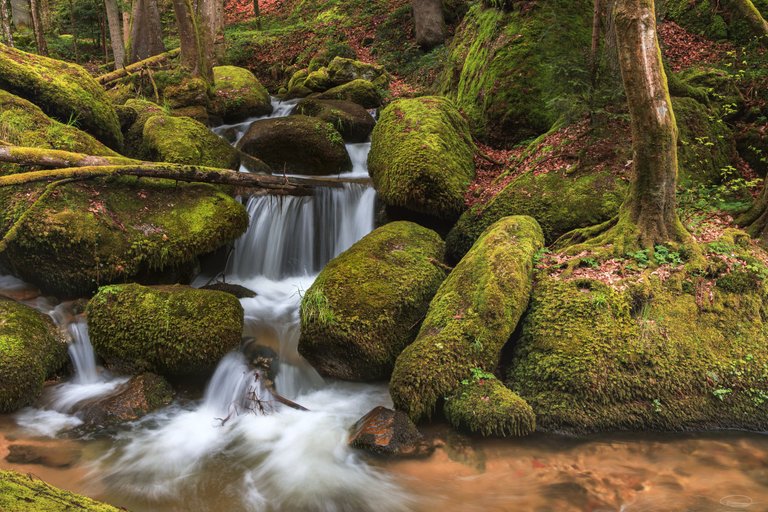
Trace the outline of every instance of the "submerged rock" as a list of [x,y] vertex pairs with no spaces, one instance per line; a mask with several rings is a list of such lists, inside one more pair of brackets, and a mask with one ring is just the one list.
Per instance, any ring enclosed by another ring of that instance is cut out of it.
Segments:
[[474,146],[466,122],[450,100],[438,97],[422,97],[395,101],[383,111],[372,135],[372,145],[368,160],[371,177],[380,196],[387,205],[406,209],[416,213],[453,221],[464,211],[464,196],[475,174],[474,159]]
[[367,142],[376,122],[366,109],[359,105],[348,101],[307,99],[298,103],[291,113],[315,117],[332,124],[339,132],[346,142],[353,143]]
[[314,175],[327,175],[347,172],[352,169],[352,164],[341,136],[331,124],[316,118],[300,115],[294,115],[283,118],[257,120],[252,123],[237,145],[240,150],[263,161],[277,172]]
[[13,471],[0,471],[0,509],[4,512],[28,512],[32,511],[45,512],[69,512],[75,510],[86,512],[117,512],[121,510],[110,505],[93,500],[89,498],[56,488],[28,474],[24,475]]
[[348,444],[353,448],[364,450],[375,455],[391,457],[427,457],[434,451],[434,446],[426,442],[416,427],[406,414],[379,406],[370,411],[351,428]]
[[470,378],[475,371],[493,372],[499,363],[502,349],[515,329],[528,304],[533,278],[533,258],[544,242],[541,229],[534,219],[522,215],[502,219],[488,228],[443,283],[431,303],[416,340],[401,353],[396,362],[390,383],[390,393],[397,409],[405,411],[415,422],[429,417],[441,399],[455,391],[463,380]]
[[240,159],[237,151],[223,139],[210,131],[204,124],[187,117],[177,117],[166,115],[155,115],[144,121],[143,134],[144,153],[150,160],[190,165],[234,169],[239,169]]
[[48,115],[64,123],[73,122],[111,148],[117,150],[122,147],[123,139],[118,118],[111,101],[103,89],[84,68],[77,65],[21,51],[4,45],[0,45],[0,88],[34,102]]
[[67,359],[67,345],[50,318],[27,306],[0,296],[0,413],[12,412],[32,403],[41,393],[45,379],[65,364]]
[[51,446],[44,445],[16,444],[12,444],[8,446],[8,454],[5,459],[8,463],[20,465],[29,465],[34,464],[52,468],[67,468],[72,466],[80,460],[81,451],[73,447]]
[[395,222],[376,229],[328,264],[303,296],[301,306],[301,334],[298,350],[322,375],[347,380],[370,381],[388,378],[398,355],[415,337],[420,321],[423,317],[432,298],[445,277],[442,261],[444,245],[438,234],[411,222]]
[[95,350],[110,366],[134,371],[149,371],[166,376],[205,374],[213,370],[220,358],[240,344],[243,324],[243,310],[238,300],[230,294],[181,286],[146,287],[135,284],[105,286],[89,301],[87,309],[89,333]]
[[230,123],[241,121],[249,117],[267,115],[271,113],[273,109],[268,91],[249,70],[233,66],[219,66],[213,68],[214,77],[212,113],[221,117],[225,122]]
[[87,426],[105,427],[135,421],[149,413],[170,404],[174,394],[173,390],[165,379],[152,373],[145,373],[133,377],[114,392],[109,395],[90,402],[86,406],[79,409],[78,414]]

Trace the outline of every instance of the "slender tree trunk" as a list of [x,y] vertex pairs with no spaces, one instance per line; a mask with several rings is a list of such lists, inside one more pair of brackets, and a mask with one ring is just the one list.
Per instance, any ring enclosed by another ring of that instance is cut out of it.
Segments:
[[203,22],[201,27],[206,42],[205,47],[208,58],[213,65],[223,62],[225,50],[224,37],[224,0],[200,0],[198,5],[200,14],[200,18]]
[[104,0],[106,13],[109,29],[110,41],[114,58],[114,63],[115,69],[119,69],[123,67],[125,63],[125,49],[123,43],[119,9],[117,4],[117,0]]
[[677,128],[670,98],[656,31],[656,19],[653,0],[616,0],[614,11],[614,24],[620,69],[629,108],[632,132],[635,177],[627,199],[621,208],[619,226],[630,230],[637,229],[637,240],[642,247],[653,249],[654,245],[674,241],[683,241],[685,231],[677,216],[675,191],[677,172]]
[[30,0],[30,12],[32,20],[33,29],[37,50],[40,55],[48,55],[47,43],[46,43],[44,30],[40,14],[40,7],[39,0]]
[[133,3],[130,26],[130,39],[128,55],[128,63],[137,62],[161,53],[165,52],[165,48],[162,41],[162,29],[157,0],[134,0]]
[[199,77],[212,83],[212,66],[205,47],[206,39],[199,18],[196,14],[192,0],[173,0],[173,5],[179,31],[182,65],[190,70],[192,76]]
[[602,5],[602,0],[594,0],[593,9],[592,44],[591,42],[590,61],[589,60],[590,70],[591,86],[594,91],[597,81],[597,76],[599,60],[599,56],[601,33]]
[[14,43],[11,28],[11,15],[9,6],[7,0],[0,0],[0,22],[2,25],[2,31],[3,41],[9,46],[13,47]]
[[131,15],[132,5],[131,9],[121,12],[122,24],[122,38],[124,47],[127,51],[130,41]]
[[768,38],[768,23],[764,18],[760,12],[755,6],[751,0],[728,0],[732,7],[738,14],[743,19],[747,22],[755,36],[762,38],[764,44]]
[[260,12],[259,0],[253,0],[254,16],[256,20],[258,30],[262,28]]

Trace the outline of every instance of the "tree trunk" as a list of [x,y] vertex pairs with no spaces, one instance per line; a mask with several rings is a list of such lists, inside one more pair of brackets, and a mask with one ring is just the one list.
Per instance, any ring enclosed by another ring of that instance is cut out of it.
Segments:
[[12,17],[14,25],[18,29],[29,27],[32,25],[32,21],[30,9],[29,0],[10,0],[12,11]]
[[591,87],[593,91],[596,87],[599,60],[599,56],[601,33],[602,5],[602,0],[594,0],[593,9],[592,39],[589,64],[590,68]]
[[162,39],[162,29],[158,7],[157,0],[133,0],[133,4],[130,27],[130,39],[128,55],[128,62],[131,63],[146,59],[155,55],[165,52],[165,48]]
[[254,16],[255,19],[257,24],[257,28],[260,29],[262,28],[261,21],[260,11],[259,0],[253,0]]
[[213,66],[223,62],[225,50],[224,37],[224,0],[201,0],[199,3],[200,17],[203,22],[202,27],[204,34],[206,43],[204,47],[207,51],[207,56]]
[[110,41],[114,58],[114,63],[115,69],[119,69],[123,67],[125,63],[125,49],[123,44],[121,23],[119,10],[117,0],[104,0],[109,29]]
[[9,46],[13,47],[14,45],[12,33],[11,28],[11,15],[9,6],[7,0],[0,0],[0,22],[2,25],[2,33],[3,41]]
[[33,30],[38,54],[43,55],[47,55],[48,53],[47,44],[45,38],[44,30],[40,14],[40,9],[39,0],[30,0],[30,12],[32,20]]
[[193,76],[202,78],[208,82],[212,82],[212,64],[208,58],[208,51],[205,47],[206,43],[205,32],[195,11],[192,0],[173,0],[173,5],[179,32],[181,52],[181,62],[184,67],[188,68]]
[[754,35],[762,39],[764,45],[768,37],[768,23],[764,18],[760,12],[755,6],[751,0],[730,0],[730,3],[733,9],[737,12],[739,16],[747,22]]
[[107,85],[124,77],[131,73],[137,72],[142,70],[165,62],[169,59],[179,54],[179,49],[175,49],[168,52],[153,56],[147,59],[142,60],[130,65],[121,68],[114,71],[98,77],[95,79],[102,85]]
[[446,34],[446,30],[442,4],[442,0],[412,0],[413,17],[415,28],[415,35],[417,43],[421,48],[427,50],[444,43]]

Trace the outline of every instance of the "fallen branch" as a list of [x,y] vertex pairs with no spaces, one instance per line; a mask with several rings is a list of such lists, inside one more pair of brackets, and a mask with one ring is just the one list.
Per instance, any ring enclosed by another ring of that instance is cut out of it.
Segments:
[[102,85],[106,85],[110,83],[118,80],[130,74],[144,69],[151,66],[162,63],[180,53],[180,49],[174,49],[167,52],[153,56],[117,70],[100,76],[96,78],[97,82]]

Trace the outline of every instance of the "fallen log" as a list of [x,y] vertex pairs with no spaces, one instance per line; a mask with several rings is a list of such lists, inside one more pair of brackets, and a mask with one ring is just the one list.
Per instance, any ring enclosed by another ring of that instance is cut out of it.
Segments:
[[167,52],[153,56],[125,67],[100,76],[96,78],[97,82],[102,85],[106,85],[118,80],[132,73],[137,72],[157,64],[160,64],[180,53],[180,49],[174,49]]

